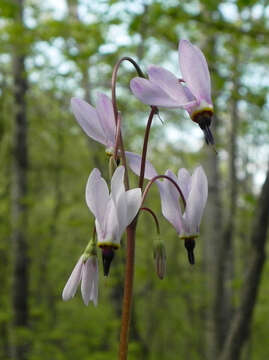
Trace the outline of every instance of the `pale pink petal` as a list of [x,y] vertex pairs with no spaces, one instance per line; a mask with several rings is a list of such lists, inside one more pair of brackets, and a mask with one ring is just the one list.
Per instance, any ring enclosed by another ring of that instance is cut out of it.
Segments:
[[134,188],[136,189],[129,190],[126,192],[127,212],[127,221],[126,225],[128,225],[132,222],[135,217],[136,216],[141,204],[142,196],[141,189],[139,188]]
[[95,257],[90,257],[83,265],[82,271],[81,290],[83,300],[85,305],[88,305],[89,301],[91,300],[92,290],[95,274],[97,270],[96,264]]
[[185,91],[184,87],[177,77],[167,70],[161,67],[151,65],[148,70],[149,78],[153,83],[157,85],[161,88],[172,98],[179,104],[182,106],[188,106],[192,105],[196,103],[195,98]]
[[191,187],[191,176],[187,169],[183,168],[180,168],[178,172],[178,182],[179,186],[183,193],[185,199],[187,202],[188,197]]
[[171,108],[177,108],[181,107],[181,103],[174,99],[161,88],[157,85],[146,79],[137,77],[132,79],[130,83],[130,87],[134,95],[142,102],[149,105],[156,106]]
[[94,301],[93,302],[96,307],[98,303],[98,280],[99,276],[98,271],[98,262],[97,257],[95,258],[93,258],[93,266],[94,270],[93,281],[90,298],[90,301]]
[[184,216],[185,222],[188,227],[188,233],[198,233],[201,220],[204,209],[206,204],[208,193],[208,183],[207,178],[202,167],[200,166],[195,169],[195,170],[192,176],[191,187]]
[[108,148],[109,147],[114,147],[115,141],[116,131],[116,127],[113,108],[111,100],[105,94],[99,93],[98,92],[96,108],[98,116],[106,138]]
[[104,242],[105,240],[105,232],[104,225],[102,222],[103,228],[101,226],[97,219],[95,219],[95,224],[97,236],[98,242]]
[[80,99],[76,98],[71,98],[71,107],[77,121],[87,135],[93,139],[105,145],[107,145],[105,136],[104,135],[103,129],[99,121],[95,108],[86,102]]
[[[179,234],[182,230],[182,216],[181,209],[179,203],[179,194],[174,185],[168,180],[166,180],[157,182],[159,188],[161,200],[161,204],[163,216],[173,225]],[[172,177],[170,171],[166,171],[166,175]],[[173,181],[176,177],[174,174]]]
[[91,211],[95,216],[100,224],[102,224],[104,218],[104,214],[109,200],[109,193],[107,185],[105,181],[101,176],[100,171],[96,168],[92,170],[92,171],[88,179],[86,187],[86,202],[88,206]]
[[[167,188],[170,192],[172,197],[178,200],[179,202],[179,198],[181,198],[180,194],[176,187],[175,186],[172,182],[168,180],[164,180]],[[168,170],[170,169],[166,170],[165,175],[172,179],[179,187],[178,179],[176,175],[170,170]]]
[[74,268],[63,290],[62,295],[63,300],[66,301],[72,298],[75,294],[77,290],[79,284],[81,280],[82,272],[83,261],[83,257],[81,256]]
[[[134,173],[139,176],[140,174],[141,160],[141,156],[137,154],[130,152],[125,152],[126,158],[127,158],[127,162],[129,166]],[[149,180],[158,175],[155,169],[151,163],[147,160],[146,162],[145,171],[144,177]]]
[[117,167],[112,177],[111,182],[111,194],[114,201],[116,205],[120,195],[125,192],[124,180],[124,176],[125,170],[124,166],[120,166],[118,167]]
[[105,242],[111,242],[116,244],[120,244],[119,227],[118,218],[116,209],[114,201],[111,198],[107,206],[105,213],[104,219],[104,223],[102,225],[105,234],[104,239]]
[[119,233],[118,237],[121,238],[122,235],[128,225],[132,222],[136,215],[140,207],[141,203],[142,196],[141,189],[139,188],[135,188],[121,194],[117,204],[117,210],[119,229]]
[[203,54],[199,48],[193,45],[187,40],[181,40],[179,44],[179,59],[180,69],[184,80],[187,86],[198,100],[204,100],[210,104],[212,103],[211,96],[211,89],[210,76],[207,63],[205,58]]
[[127,225],[127,209],[126,192],[124,191],[125,192],[121,193],[118,199],[116,206],[117,215],[118,223],[118,238],[121,238],[122,234],[124,231]]

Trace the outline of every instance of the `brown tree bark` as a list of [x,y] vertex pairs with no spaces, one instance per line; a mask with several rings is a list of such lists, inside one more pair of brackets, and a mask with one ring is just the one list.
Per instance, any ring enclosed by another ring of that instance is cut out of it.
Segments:
[[231,97],[231,112],[229,138],[229,167],[227,193],[228,197],[228,208],[227,217],[221,238],[220,247],[218,254],[216,273],[216,282],[214,303],[213,307],[214,311],[214,317],[216,333],[217,349],[218,353],[220,351],[229,328],[233,310],[232,301],[232,295],[231,282],[233,278],[234,268],[234,243],[237,205],[238,191],[238,184],[236,164],[238,154],[237,145],[238,128],[239,124],[238,103],[238,99],[239,79],[240,75],[238,71],[239,56],[237,52],[233,59],[233,89]]
[[[208,178],[209,188],[208,201],[203,222],[204,226],[203,231],[203,235],[204,265],[206,277],[206,285],[208,297],[207,302],[207,308],[205,316],[205,323],[206,327],[205,336],[205,358],[209,360],[215,360],[217,352],[217,333],[218,329],[216,328],[215,315],[213,308],[214,300],[214,296],[216,289],[216,271],[218,264],[217,260],[218,256],[220,240],[223,226],[222,218],[221,183],[221,177],[219,167],[219,158],[211,148],[206,148],[206,160],[204,164],[206,173]],[[215,140],[217,145],[220,141],[218,136],[220,124],[220,120],[218,116],[218,110],[216,106],[214,108],[214,118],[211,125]],[[207,43],[207,47],[204,49],[205,53],[215,58],[217,57],[216,48],[216,40],[213,36]],[[213,98],[217,90],[213,88],[212,90]],[[214,71],[211,72],[213,76],[212,85],[214,84]]]
[[252,229],[251,238],[252,252],[241,296],[241,302],[239,307],[233,317],[228,335],[225,342],[219,358],[221,360],[239,360],[243,345],[248,337],[254,309],[257,296],[263,268],[266,256],[265,249],[268,228],[269,214],[269,170],[268,168],[266,179],[262,188],[257,207],[254,212],[255,216]]
[[[12,234],[12,263],[13,267],[12,272],[13,277],[12,286],[12,308],[13,312],[11,353],[12,359],[23,360],[27,358],[27,344],[24,338],[20,335],[21,331],[28,326],[29,318],[28,301],[29,289],[28,285],[29,281],[29,264],[27,234],[28,212],[27,206],[28,184],[27,178],[28,166],[28,157],[27,138],[28,128],[26,112],[26,103],[27,81],[25,66],[25,56],[23,50],[18,46],[14,47],[13,64],[14,98],[14,113],[15,111],[13,142],[14,140],[13,159],[12,198],[12,223],[13,227]],[[23,29],[23,18],[24,0],[16,0],[17,7],[16,20]]]

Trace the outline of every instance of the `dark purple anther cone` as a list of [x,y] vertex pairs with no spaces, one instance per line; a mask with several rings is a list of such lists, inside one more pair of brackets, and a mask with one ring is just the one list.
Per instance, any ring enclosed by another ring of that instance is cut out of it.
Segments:
[[195,240],[192,238],[187,238],[189,239],[185,239],[184,244],[186,249],[188,253],[188,259],[190,264],[193,265],[195,264],[195,259],[193,249],[194,251],[195,245]]
[[204,133],[206,143],[209,145],[209,144],[214,145],[214,139],[210,129],[211,122],[213,114],[211,111],[204,111],[200,113],[199,113],[194,117],[194,121],[197,122]]
[[102,256],[103,266],[104,276],[106,276],[106,278],[109,274],[110,266],[112,261],[114,257],[114,248],[111,246],[105,246],[103,247],[102,248]]

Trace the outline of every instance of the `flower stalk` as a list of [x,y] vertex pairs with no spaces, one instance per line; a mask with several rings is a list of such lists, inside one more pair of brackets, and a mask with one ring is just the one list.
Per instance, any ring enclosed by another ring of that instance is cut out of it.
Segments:
[[[131,316],[131,310],[133,291],[134,270],[135,248],[135,238],[137,219],[136,217],[131,224],[126,228],[127,236],[126,261],[125,274],[124,289],[122,311],[120,339],[119,354],[119,360],[126,360],[128,355],[128,348],[129,328]],[[116,99],[116,89],[117,75],[120,64],[124,61],[128,61],[132,63],[140,77],[144,77],[144,75],[137,63],[131,57],[122,57],[116,64],[113,70],[112,77],[112,103],[116,125],[121,119],[119,116]],[[118,125],[119,135],[117,130],[117,138],[115,146],[116,152],[119,147],[121,153],[122,163],[125,168],[125,189],[129,190],[129,182],[126,158],[125,154],[124,145],[120,129]],[[154,113],[150,116],[153,118]]]
[[[103,264],[104,276],[109,276],[110,265],[117,249],[121,246],[121,239],[125,229],[127,234],[126,260],[119,351],[119,360],[127,360],[133,291],[134,275],[136,227],[140,211],[146,211],[152,216],[156,227],[157,237],[153,244],[155,265],[157,274],[160,279],[164,279],[166,268],[166,253],[164,243],[160,236],[160,228],[158,219],[154,211],[143,205],[153,183],[157,183],[160,194],[163,216],[172,224],[180,238],[184,240],[190,264],[195,264],[194,255],[195,239],[199,234],[199,228],[207,197],[208,190],[207,179],[201,166],[196,168],[192,176],[185,168],[180,169],[177,177],[171,170],[167,170],[164,175],[158,175],[155,169],[147,159],[147,153],[150,131],[154,116],[159,114],[159,107],[176,108],[184,108],[189,114],[191,119],[199,125],[204,133],[207,144],[215,144],[210,128],[213,111],[209,70],[204,56],[200,50],[186,40],[179,42],[179,64],[184,79],[179,79],[166,69],[153,65],[149,66],[147,79],[137,63],[131,57],[123,57],[115,65],[112,75],[112,101],[106,94],[98,93],[95,107],[78,98],[71,98],[71,108],[79,125],[89,137],[105,146],[105,151],[109,158],[109,171],[110,183],[108,185],[98,169],[93,169],[88,179],[86,190],[86,202],[95,219],[93,236],[74,268],[62,293],[63,300],[69,300],[74,296],[80,283],[83,300],[86,306],[91,300],[96,306],[98,299],[98,270],[97,247],[101,248]],[[116,86],[119,67],[125,61],[131,62],[139,76],[130,81],[131,90],[138,99],[151,107],[145,131],[141,156],[130,152],[126,152],[121,131],[122,118],[117,106],[116,93]],[[138,188],[129,190],[129,180],[127,162],[130,169],[139,177]],[[145,179],[149,180],[142,195]],[[183,214],[179,200],[184,204]]]

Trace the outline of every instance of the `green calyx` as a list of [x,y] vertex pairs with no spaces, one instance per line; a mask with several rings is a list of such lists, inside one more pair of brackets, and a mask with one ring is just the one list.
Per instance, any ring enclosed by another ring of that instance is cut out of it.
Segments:
[[91,239],[85,249],[83,255],[83,261],[85,262],[89,257],[93,256],[97,256],[97,250],[96,241],[93,239]]

